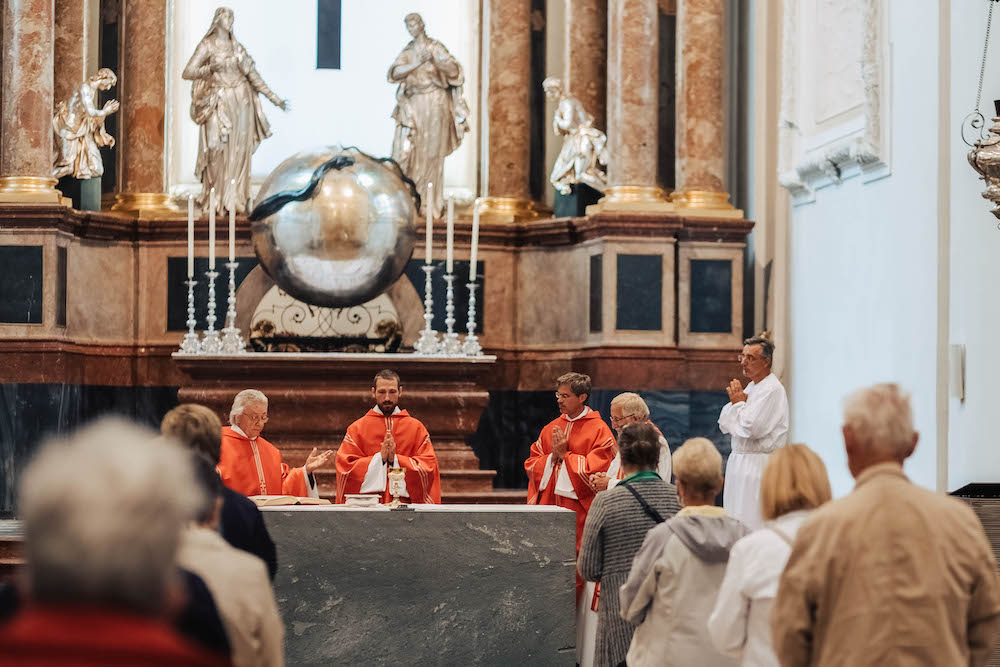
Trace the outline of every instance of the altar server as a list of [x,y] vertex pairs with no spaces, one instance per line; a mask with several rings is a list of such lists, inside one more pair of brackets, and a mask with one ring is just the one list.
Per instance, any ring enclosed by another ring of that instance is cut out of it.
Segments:
[[392,500],[388,482],[388,468],[401,468],[406,472],[400,497],[413,503],[441,503],[441,485],[438,464],[428,432],[422,423],[397,406],[402,393],[399,375],[391,370],[382,370],[375,376],[371,390],[375,406],[349,427],[336,457],[337,479],[337,503],[343,503],[347,494],[378,494],[384,504]]
[[771,370],[774,345],[765,332],[758,336],[746,339],[740,359],[744,375],[752,381],[744,388],[736,378],[726,388],[730,401],[722,410],[718,421],[721,431],[731,435],[732,449],[726,469],[723,506],[730,515],[740,520],[753,530],[762,527],[760,490],[762,476],[771,452],[786,444],[789,420],[788,404],[785,389]]
[[576,546],[578,551],[587,514],[596,492],[590,476],[597,472],[606,472],[617,452],[612,433],[599,414],[585,405],[592,389],[590,376],[571,372],[558,377],[556,396],[561,415],[544,427],[536,441],[531,445],[529,458],[524,463],[529,482],[527,504],[552,505],[573,509],[577,516]]
[[312,472],[332,458],[334,453],[330,450],[320,453],[314,447],[303,467],[292,469],[283,462],[280,451],[260,435],[268,418],[268,398],[261,392],[254,389],[246,389],[236,394],[230,414],[231,426],[222,428],[221,456],[218,467],[221,478],[226,486],[247,496],[262,495],[285,495],[318,497],[318,489]]

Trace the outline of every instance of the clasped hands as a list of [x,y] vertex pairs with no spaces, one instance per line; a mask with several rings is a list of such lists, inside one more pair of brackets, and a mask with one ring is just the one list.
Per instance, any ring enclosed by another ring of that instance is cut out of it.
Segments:
[[394,459],[396,454],[395,450],[396,446],[391,432],[387,431],[381,445],[381,455],[383,463],[391,463]]
[[733,379],[726,388],[727,393],[731,403],[734,404],[747,401],[747,396],[739,380]]

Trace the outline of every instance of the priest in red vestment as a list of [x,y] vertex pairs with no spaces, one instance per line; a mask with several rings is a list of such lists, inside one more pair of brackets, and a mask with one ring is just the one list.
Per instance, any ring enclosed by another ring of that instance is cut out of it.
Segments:
[[437,461],[428,432],[422,423],[396,405],[402,393],[399,377],[393,370],[382,370],[375,376],[371,394],[376,404],[368,413],[350,426],[336,457],[337,479],[336,503],[344,503],[346,494],[378,494],[384,504],[393,499],[388,487],[388,467],[404,468],[405,482],[401,496],[413,503],[441,503],[440,475]]
[[587,514],[597,492],[590,477],[597,472],[606,472],[618,451],[610,429],[597,412],[585,406],[592,388],[590,376],[570,372],[558,378],[556,396],[561,415],[542,429],[538,439],[531,445],[530,454],[524,465],[529,482],[527,504],[554,505],[575,510],[577,517],[576,547],[578,551]]
[[320,454],[314,447],[304,466],[293,469],[283,462],[279,450],[259,435],[268,419],[268,399],[261,391],[248,389],[237,393],[230,414],[231,427],[222,427],[221,453],[218,469],[224,484],[231,489],[248,496],[263,495],[283,495],[320,497],[312,472],[332,458],[333,453],[330,449]]

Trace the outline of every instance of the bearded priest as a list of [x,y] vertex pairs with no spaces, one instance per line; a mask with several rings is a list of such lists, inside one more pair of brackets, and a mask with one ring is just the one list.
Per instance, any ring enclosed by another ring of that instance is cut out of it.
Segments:
[[413,503],[441,503],[441,485],[438,464],[428,432],[422,423],[397,406],[402,393],[399,375],[391,370],[383,370],[375,375],[371,392],[375,406],[350,426],[336,457],[337,479],[336,503],[344,503],[347,494],[376,494],[384,504],[392,500],[388,482],[388,468],[402,468],[405,472],[405,480],[400,495]]
[[268,399],[261,391],[247,388],[236,395],[230,414],[230,427],[223,427],[221,453],[218,470],[224,484],[231,489],[248,496],[263,495],[287,495],[319,498],[318,489],[312,472],[332,458],[334,453],[330,450],[320,453],[314,447],[303,467],[292,469],[283,462],[280,451],[260,435],[268,418]]

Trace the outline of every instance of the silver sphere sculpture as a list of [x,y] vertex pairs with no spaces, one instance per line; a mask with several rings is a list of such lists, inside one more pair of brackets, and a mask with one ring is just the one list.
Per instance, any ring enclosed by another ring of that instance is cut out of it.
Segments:
[[263,268],[281,289],[300,301],[317,306],[340,308],[363,304],[384,292],[399,278],[412,254],[416,238],[414,220],[416,216],[415,191],[394,163],[373,158],[357,149],[332,146],[299,153],[283,161],[267,178],[256,197],[256,206],[250,215],[252,234],[256,254]]

